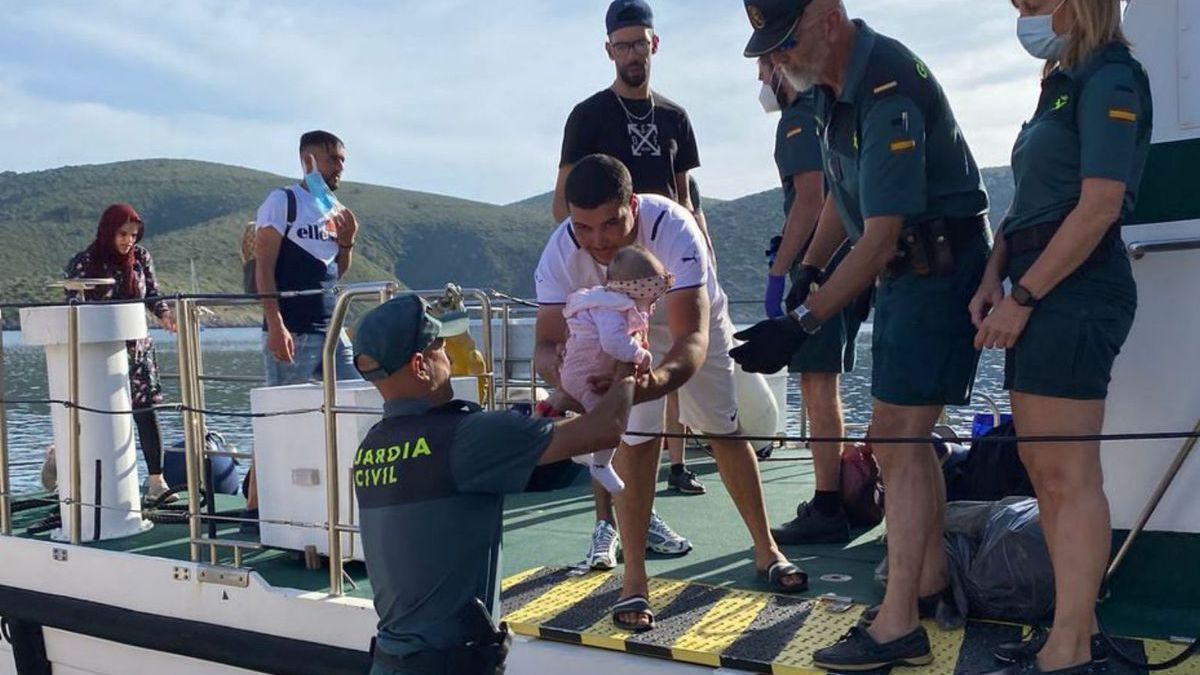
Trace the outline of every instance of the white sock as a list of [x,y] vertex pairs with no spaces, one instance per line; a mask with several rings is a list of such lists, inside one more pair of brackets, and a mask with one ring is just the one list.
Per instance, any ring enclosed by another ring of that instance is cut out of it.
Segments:
[[603,486],[610,494],[616,494],[622,491],[626,485],[612,467],[612,459],[615,453],[614,449],[593,452],[590,458],[589,469],[591,476]]

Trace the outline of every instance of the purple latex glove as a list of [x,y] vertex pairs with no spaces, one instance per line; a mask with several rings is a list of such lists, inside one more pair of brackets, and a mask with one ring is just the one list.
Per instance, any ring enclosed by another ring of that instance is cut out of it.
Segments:
[[767,318],[777,318],[784,314],[782,304],[785,287],[785,277],[769,274],[768,276],[764,301],[764,307]]

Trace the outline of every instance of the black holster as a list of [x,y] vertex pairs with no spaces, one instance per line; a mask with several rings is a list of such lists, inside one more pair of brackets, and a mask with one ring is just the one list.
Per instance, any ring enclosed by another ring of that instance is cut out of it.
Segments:
[[982,216],[961,219],[941,218],[908,225],[902,229],[894,258],[888,265],[883,276],[889,278],[911,274],[918,277],[941,276],[950,276],[957,270],[957,259],[961,251],[980,235],[986,237],[986,218]]
[[374,650],[373,659],[381,665],[407,675],[504,675],[506,658],[511,645],[511,634],[503,621],[497,627],[483,603],[476,599],[455,616],[467,637],[464,645],[450,649],[421,651],[402,657],[393,656],[382,650]]

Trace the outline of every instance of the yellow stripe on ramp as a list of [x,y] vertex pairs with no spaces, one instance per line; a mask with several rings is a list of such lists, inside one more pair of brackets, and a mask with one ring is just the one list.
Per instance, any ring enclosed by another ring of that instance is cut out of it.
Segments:
[[828,611],[826,601],[819,601],[811,611],[803,625],[789,641],[775,659],[772,672],[777,675],[805,675],[825,672],[813,666],[812,651],[833,644],[839,639],[856,623],[866,607],[862,605],[855,605],[845,612],[837,613]]
[[[1144,640],[1143,644],[1147,660],[1154,663],[1161,663],[1179,654],[1183,646],[1159,640]],[[1172,669],[1157,672],[1169,675],[1200,675],[1200,659],[1194,656]]]
[[567,579],[552,587],[544,593],[512,613],[503,618],[517,632],[525,635],[530,634],[524,630],[518,630],[519,625],[522,629],[532,625],[533,635],[537,635],[536,627],[558,615],[585,598],[611,578],[612,573],[590,573],[583,576]]
[[515,585],[527,580],[535,575],[544,568],[542,567],[537,567],[532,569],[524,571],[503,579],[501,583],[501,591],[505,592]]
[[[625,651],[625,642],[633,633],[616,627],[611,620],[611,613],[607,613],[603,617],[587,628],[581,631],[581,640],[584,645],[619,651]],[[685,581],[651,578],[649,582],[649,601],[656,616],[660,616],[666,607],[676,599],[690,584]]]
[[716,667],[720,667],[720,654],[738,639],[768,604],[769,594],[741,591],[731,591],[728,595],[720,599],[696,624],[677,640],[671,648],[673,659]]

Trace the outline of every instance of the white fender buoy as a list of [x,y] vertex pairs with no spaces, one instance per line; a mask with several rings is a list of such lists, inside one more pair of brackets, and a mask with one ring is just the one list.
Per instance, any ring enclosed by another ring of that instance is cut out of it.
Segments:
[[[779,416],[779,406],[766,379],[762,374],[745,372],[739,367],[735,365],[735,382],[740,426],[743,434],[754,436],[776,436]],[[769,444],[761,442],[754,442],[756,449]]]

